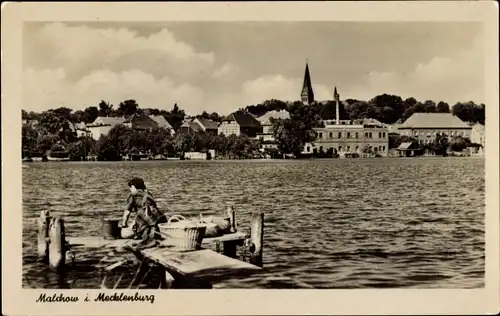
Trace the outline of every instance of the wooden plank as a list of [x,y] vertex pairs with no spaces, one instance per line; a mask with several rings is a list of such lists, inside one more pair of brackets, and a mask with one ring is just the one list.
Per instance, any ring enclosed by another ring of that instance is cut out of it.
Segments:
[[236,232],[234,233],[226,234],[218,237],[206,238],[204,238],[202,244],[215,244],[217,240],[218,241],[220,242],[235,241],[242,241],[246,238],[247,234],[243,232]]
[[[100,236],[90,236],[86,237],[68,237],[67,239],[70,245],[74,247],[95,248],[113,248],[120,248],[126,245],[132,245],[136,244],[140,242],[140,240],[126,239],[105,239]],[[208,238],[204,238],[202,244],[205,245],[211,245],[216,243],[216,241],[224,242],[233,241],[239,241],[243,242],[246,236],[246,234],[242,232],[237,232],[235,233],[228,234],[218,237]]]
[[239,260],[233,259],[208,249],[196,251],[182,252],[172,251],[167,248],[160,248],[159,247],[146,249],[137,251],[147,258],[156,262],[164,267],[167,271],[171,271],[182,276],[190,278],[195,278],[196,280],[211,281],[226,279],[230,278],[247,277],[252,274],[258,273],[263,271],[261,268]]
[[90,236],[88,237],[68,237],[67,240],[70,245],[74,248],[78,247],[87,248],[120,248],[130,244],[132,245],[137,244],[140,240],[124,239],[105,239],[99,236]]

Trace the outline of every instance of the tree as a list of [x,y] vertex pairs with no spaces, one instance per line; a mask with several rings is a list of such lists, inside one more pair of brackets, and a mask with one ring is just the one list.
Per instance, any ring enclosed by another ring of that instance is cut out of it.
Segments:
[[448,113],[450,112],[450,108],[448,104],[448,103],[441,101],[437,104],[437,112],[442,113]]
[[48,111],[42,113],[38,128],[41,132],[41,134],[47,134],[58,135],[62,142],[69,143],[76,139],[76,135],[71,122],[63,116],[58,116],[56,111]]
[[470,139],[461,137],[459,136],[460,137],[456,137],[450,142],[449,147],[452,151],[456,151],[458,152],[462,151],[471,145],[471,143]]
[[424,102],[425,113],[435,113],[437,111],[435,102],[431,100],[428,100]]
[[103,116],[106,117],[110,116],[113,110],[113,105],[103,100],[99,103],[99,116]]
[[437,155],[441,155],[446,156],[447,154],[446,153],[449,146],[449,142],[448,137],[442,134],[437,134],[435,139],[431,146],[431,148],[434,152]]
[[405,100],[403,103],[403,107],[405,111],[410,108],[411,108],[417,104],[418,102],[415,98],[411,97],[410,97],[406,99]]
[[462,103],[460,102],[454,105],[452,109],[452,114],[460,118],[462,121],[467,122],[479,123],[484,124],[485,118],[485,105],[483,104],[477,105],[471,101],[467,103]]
[[83,121],[85,121],[85,112],[80,110],[79,111],[75,111],[75,112],[71,114],[69,120],[74,123],[79,123]]
[[139,106],[135,100],[127,100],[120,103],[118,108],[117,113],[120,116],[129,116],[138,112],[139,108]]
[[100,139],[98,140],[96,144],[96,148],[97,160],[102,161],[120,161],[121,159],[121,155],[118,149],[114,145],[112,140],[107,136],[109,135],[102,135]]
[[[400,96],[386,94],[382,94],[377,96],[370,100],[370,104],[374,105],[377,111],[372,111],[371,115],[377,115],[379,120],[384,123],[388,123],[391,124],[397,121],[405,111],[404,102]],[[376,116],[371,118],[377,118]]]
[[175,131],[178,131],[184,120],[186,115],[185,112],[178,107],[177,103],[175,103],[173,108],[170,112],[166,112],[162,114],[165,118],[172,126]]
[[60,107],[53,110],[50,110],[57,116],[63,118],[66,120],[70,120],[72,111],[72,109],[64,107]]
[[93,106],[89,107],[87,107],[84,111],[83,119],[86,124],[91,123],[95,121],[95,120],[99,115],[99,110],[97,107]]
[[31,154],[31,153],[35,151],[37,146],[37,140],[39,136],[37,130],[30,125],[26,124],[22,126],[22,157],[28,156],[28,158]]
[[128,127],[122,124],[118,124],[111,128],[107,135],[107,144],[112,145],[115,150],[120,154],[124,154],[128,152],[128,150],[136,144],[131,143],[131,139],[134,135],[136,137],[141,135],[138,133],[132,133],[132,130]]
[[59,136],[53,134],[50,134],[46,135],[39,135],[37,141],[36,151],[40,152],[44,154],[52,148],[53,148],[53,145],[59,142],[60,142],[60,140]]
[[367,109],[368,103],[364,101],[359,101],[354,103],[350,103],[346,108],[346,112],[348,117],[353,120],[355,119],[359,119],[363,118],[365,114]]
[[409,136],[394,134],[389,134],[388,141],[388,145],[389,149],[396,148],[397,148],[402,144],[400,143],[409,142],[417,142],[417,140],[416,139]]

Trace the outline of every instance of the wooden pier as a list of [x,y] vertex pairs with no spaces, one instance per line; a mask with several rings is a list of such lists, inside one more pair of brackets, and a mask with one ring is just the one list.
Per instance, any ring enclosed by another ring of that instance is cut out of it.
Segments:
[[[222,236],[203,239],[201,249],[192,251],[181,251],[159,242],[142,248],[140,240],[126,239],[109,239],[109,236],[75,237],[65,238],[64,219],[57,217],[51,218],[47,212],[42,212],[39,222],[39,256],[48,262],[51,268],[59,270],[65,265],[68,249],[73,253],[111,249],[126,251],[133,253],[140,263],[153,264],[161,270],[162,279],[160,280],[161,288],[177,288],[179,284],[189,287],[195,284],[204,288],[222,288],[232,283],[235,288],[240,281],[244,288],[246,283],[263,283],[262,287],[299,288],[312,288],[312,286],[296,280],[270,273],[263,268],[264,215],[260,213],[253,214],[251,221],[251,230],[249,234],[237,229],[234,211],[229,213],[231,225],[231,232]],[[242,247],[249,255],[249,262],[237,259],[237,247]]]

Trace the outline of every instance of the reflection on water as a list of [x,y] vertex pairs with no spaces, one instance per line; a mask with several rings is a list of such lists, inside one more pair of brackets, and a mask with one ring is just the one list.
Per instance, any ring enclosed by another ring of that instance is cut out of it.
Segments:
[[[96,264],[106,255],[113,256],[106,249],[101,252],[76,253],[76,266],[61,277],[52,273],[36,260],[36,219],[42,209],[65,216],[67,236],[99,235],[98,218],[103,215],[121,215],[127,191],[126,181],[133,176],[143,177],[157,199],[161,209],[186,214],[208,213],[223,210],[228,204],[235,207],[240,228],[249,228],[249,214],[262,210],[265,214],[264,266],[271,272],[297,278],[318,288],[414,287],[439,288],[484,287],[484,210],[485,206],[484,159],[472,158],[437,158],[408,159],[348,159],[292,161],[183,161],[96,163],[31,163],[29,168],[23,168],[23,284],[27,287],[91,288],[99,287],[102,276]],[[226,284],[221,286],[254,286],[260,278],[246,280],[250,284]]]

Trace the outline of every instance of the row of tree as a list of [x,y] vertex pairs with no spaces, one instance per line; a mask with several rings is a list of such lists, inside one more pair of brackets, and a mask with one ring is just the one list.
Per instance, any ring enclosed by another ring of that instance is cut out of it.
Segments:
[[[34,120],[41,121],[48,115],[57,117],[68,121],[72,123],[78,123],[83,122],[87,124],[94,122],[97,117],[126,117],[135,114],[162,115],[172,125],[175,130],[179,129],[186,116],[185,111],[179,108],[177,104],[174,105],[173,109],[169,111],[161,109],[157,109],[147,108],[141,109],[135,100],[126,100],[120,103],[115,110],[114,105],[103,100],[96,106],[92,106],[88,107],[84,110],[73,111],[72,109],[64,107],[53,109],[39,113],[22,110],[22,120]],[[223,119],[216,113],[209,114],[205,111],[198,116],[210,119],[219,122]]]
[[229,159],[242,158],[252,158],[260,146],[260,142],[244,136],[236,136],[214,135],[209,133],[185,134],[180,133],[172,137],[170,131],[164,128],[156,128],[149,130],[136,130],[120,124],[113,127],[108,134],[102,136],[96,141],[89,137],[73,137],[69,142],[56,134],[45,134],[35,127],[30,125],[23,126],[22,142],[23,146],[23,157],[36,155],[57,157],[61,152],[70,159],[78,161],[83,160],[90,156],[94,156],[101,161],[111,161],[122,160],[123,156],[137,154],[151,156],[161,155],[168,156],[180,156],[184,153],[193,151],[208,152],[211,148],[217,152],[217,156]]
[[[392,124],[398,122],[403,122],[415,113],[451,113],[466,122],[485,124],[485,104],[476,104],[472,101],[464,103],[459,102],[451,107],[448,103],[441,101],[437,103],[431,100],[421,102],[412,97],[403,100],[400,96],[386,94],[382,94],[375,97],[368,101],[364,101],[353,99],[347,99],[339,103],[339,113],[340,119],[354,119],[373,118],[378,120],[383,123]],[[272,99],[264,102],[260,104],[247,106],[245,109],[251,113],[258,116],[274,110],[290,110],[290,108],[295,106],[298,101],[290,103]],[[320,115],[322,119],[336,119],[336,103],[332,101],[316,102],[311,105],[313,111]]]
[[[94,153],[103,159],[137,150],[155,154],[169,152],[184,152],[194,150],[216,149],[218,154],[236,157],[240,155],[247,156],[258,147],[256,142],[243,137],[204,135],[179,135],[171,137],[169,131],[158,129],[147,131],[133,130],[120,126],[94,144],[92,140],[87,138],[77,138],[71,124],[80,122],[91,123],[99,116],[126,116],[137,113],[161,115],[178,131],[187,115],[176,103],[171,111],[147,108],[141,109],[135,100],[124,100],[116,108],[108,102],[101,101],[98,106],[91,106],[82,111],[76,111],[63,107],[38,113],[22,111],[23,120],[38,120],[37,126],[25,124],[22,131],[23,155],[34,152],[59,151],[70,151],[75,159],[89,153]],[[273,126],[272,130],[281,153],[299,155],[306,143],[313,142],[317,136],[312,128],[322,126],[322,120],[336,118],[336,104],[332,101],[314,103],[310,105],[303,105],[301,101],[288,102],[272,99],[257,105],[247,106],[244,110],[258,116],[274,110],[287,110],[290,114],[290,119],[272,121]],[[399,96],[384,94],[367,101],[348,99],[339,104],[340,119],[351,119],[374,118],[384,123],[393,123],[405,120],[414,113],[421,112],[432,113],[437,112],[450,113],[450,105],[443,102],[426,101],[422,103],[413,98],[403,99]],[[455,104],[451,109],[452,113],[464,121],[484,123],[485,105],[470,102]],[[224,118],[217,113],[202,112],[199,116],[219,122]]]

